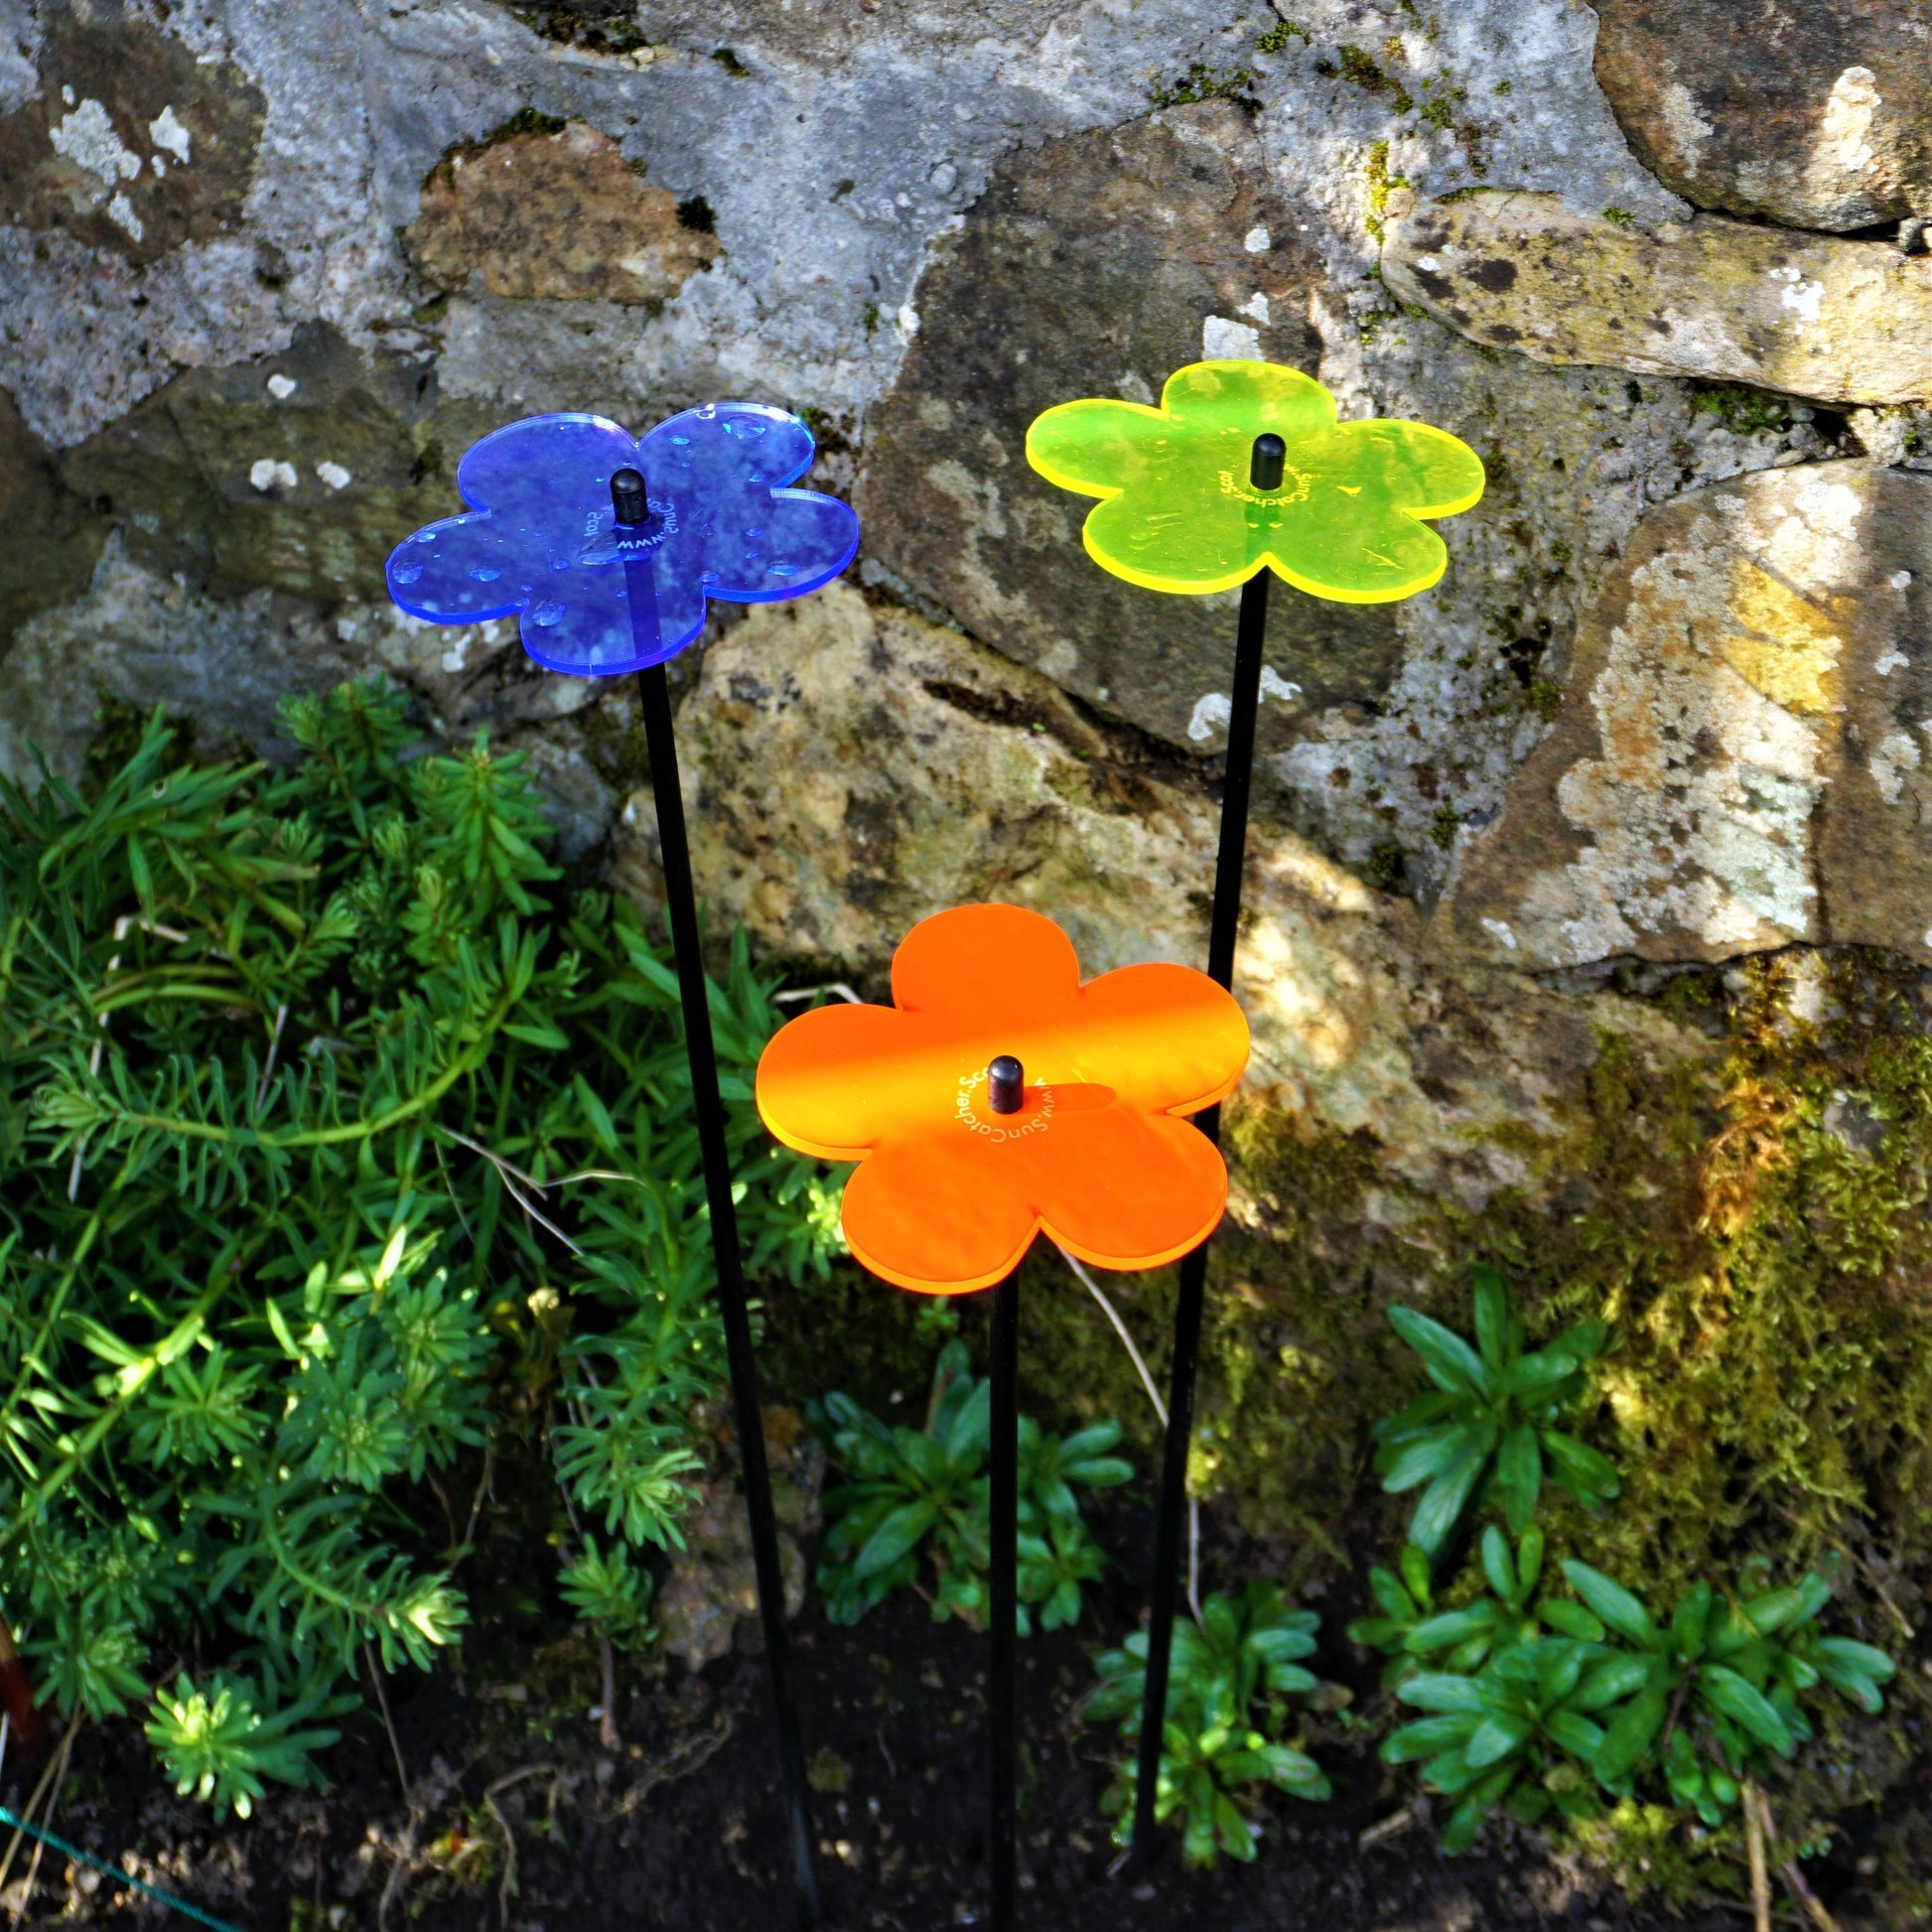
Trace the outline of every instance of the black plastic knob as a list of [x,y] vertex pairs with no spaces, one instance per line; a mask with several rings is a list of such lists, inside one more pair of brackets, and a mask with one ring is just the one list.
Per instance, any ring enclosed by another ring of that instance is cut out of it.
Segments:
[[635,469],[625,468],[615,473],[611,480],[611,490],[617,521],[620,525],[635,525],[647,521],[650,511],[644,477]]
[[1251,456],[1251,484],[1259,490],[1274,490],[1283,483],[1286,447],[1284,439],[1272,433],[1265,433],[1254,440]]
[[1000,1055],[991,1061],[988,1068],[989,1103],[996,1114],[1009,1115],[1019,1112],[1024,1104],[1024,1071],[1020,1060],[1010,1055]]

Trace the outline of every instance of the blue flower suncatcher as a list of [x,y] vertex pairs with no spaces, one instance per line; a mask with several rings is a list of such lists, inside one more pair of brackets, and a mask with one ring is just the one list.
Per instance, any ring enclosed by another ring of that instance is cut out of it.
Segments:
[[[469,512],[428,525],[398,546],[387,563],[388,588],[398,606],[413,616],[448,624],[518,616],[524,648],[541,666],[573,675],[612,676],[665,662],[699,637],[710,598],[745,603],[779,601],[812,592],[843,572],[857,552],[860,526],[848,504],[821,492],[788,487],[812,464],[815,442],[802,420],[773,406],[727,401],[683,411],[635,439],[614,421],[582,413],[545,414],[510,424],[475,443],[458,465],[457,483]],[[625,469],[642,473],[650,511],[642,522],[618,523],[611,479]]]

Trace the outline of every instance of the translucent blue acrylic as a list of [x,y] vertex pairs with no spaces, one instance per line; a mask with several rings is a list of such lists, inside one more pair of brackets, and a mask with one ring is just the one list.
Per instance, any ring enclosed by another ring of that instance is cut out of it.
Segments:
[[[516,615],[526,652],[545,668],[576,675],[616,675],[667,661],[699,637],[709,598],[748,603],[783,600],[812,592],[843,572],[857,551],[859,524],[848,504],[820,492],[786,487],[811,466],[815,445],[803,421],[783,410],[759,404],[718,403],[685,410],[635,440],[611,420],[576,412],[532,417],[497,430],[475,444],[460,463],[456,483],[471,511],[427,526],[397,547],[387,563],[387,585],[396,604],[413,616],[442,623],[475,622]],[[610,478],[626,467],[643,474],[651,512],[643,524],[617,525]]]

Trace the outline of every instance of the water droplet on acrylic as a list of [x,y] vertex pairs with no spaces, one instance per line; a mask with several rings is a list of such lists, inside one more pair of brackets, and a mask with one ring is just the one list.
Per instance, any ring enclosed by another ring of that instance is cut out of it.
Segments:
[[768,567],[767,575],[779,579],[788,579],[798,574],[797,567],[787,564],[774,564]]
[[688,436],[681,434],[674,434],[670,439],[673,445],[680,448],[689,446],[691,440]]
[[472,566],[469,574],[473,580],[485,583],[498,579],[501,573],[496,567],[483,565]]
[[555,600],[546,600],[535,605],[528,613],[532,621],[542,627],[552,627],[565,617],[566,607],[562,602]]
[[423,576],[423,565],[412,560],[399,563],[392,567],[391,576],[396,583],[407,585],[416,583]]
[[437,532],[432,529],[423,529],[416,534],[414,541],[420,544],[431,544],[436,540]]

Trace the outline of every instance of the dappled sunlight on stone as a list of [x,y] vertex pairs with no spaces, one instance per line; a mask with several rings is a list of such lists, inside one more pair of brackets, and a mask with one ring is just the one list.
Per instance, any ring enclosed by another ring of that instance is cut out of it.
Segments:
[[1851,463],[1761,476],[1689,496],[1651,514],[1580,640],[1563,717],[1518,775],[1500,820],[1470,842],[1443,915],[1445,929],[1524,964],[1571,966],[1628,951],[1654,958],[1722,958],[1807,940],[1856,940],[1927,951],[1932,860],[1917,778],[1932,690],[1924,618],[1912,591],[1932,561],[1932,488],[1914,477]]

